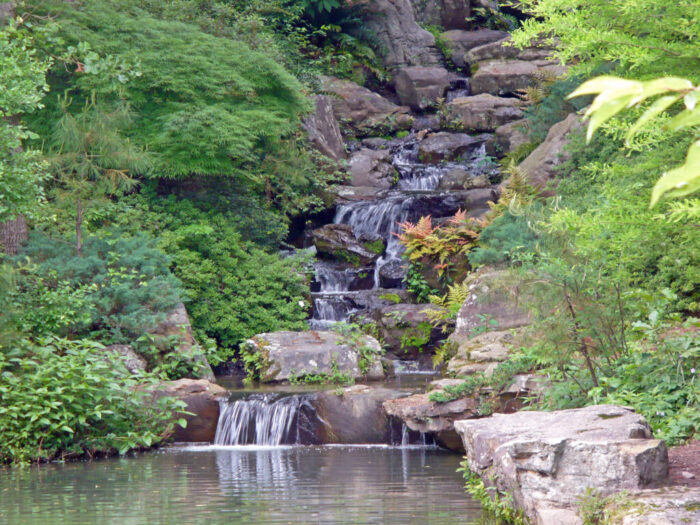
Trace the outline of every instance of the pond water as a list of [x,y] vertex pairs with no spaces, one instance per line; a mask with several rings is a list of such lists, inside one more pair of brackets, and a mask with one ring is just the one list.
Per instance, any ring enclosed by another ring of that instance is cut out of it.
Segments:
[[153,524],[413,524],[472,524],[481,519],[480,507],[464,493],[462,477],[456,471],[460,460],[459,456],[434,448],[350,447],[343,446],[297,447],[203,447],[173,448],[137,456],[89,462],[45,465],[23,469],[0,470],[0,523],[12,525],[81,524],[120,525]]

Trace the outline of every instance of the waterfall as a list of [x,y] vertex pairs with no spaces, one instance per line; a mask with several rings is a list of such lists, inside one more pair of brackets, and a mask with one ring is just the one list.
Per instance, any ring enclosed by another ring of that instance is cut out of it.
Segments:
[[218,445],[251,445],[276,446],[283,444],[298,444],[299,412],[305,401],[303,397],[295,395],[280,397],[264,394],[256,394],[232,402],[224,400],[220,401],[220,413],[214,443]]

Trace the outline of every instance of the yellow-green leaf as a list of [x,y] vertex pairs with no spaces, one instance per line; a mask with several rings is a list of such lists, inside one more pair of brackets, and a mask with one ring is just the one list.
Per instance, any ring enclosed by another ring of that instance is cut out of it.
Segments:
[[663,197],[681,197],[692,193],[700,189],[700,141],[697,141],[691,145],[688,151],[685,164],[666,173],[658,180],[652,192],[650,207],[652,207]]
[[693,109],[686,109],[674,117],[668,124],[668,129],[672,131],[676,131],[683,128],[700,125],[700,106],[697,106]]
[[566,98],[573,98],[581,96],[594,94],[613,91],[621,94],[625,93],[629,94],[633,93],[640,92],[642,88],[642,83],[617,77],[607,76],[600,76],[585,82]]
[[589,143],[595,131],[602,125],[618,113],[627,107],[629,102],[632,98],[632,95],[627,95],[621,98],[607,102],[598,108],[592,113],[588,129],[586,141]]

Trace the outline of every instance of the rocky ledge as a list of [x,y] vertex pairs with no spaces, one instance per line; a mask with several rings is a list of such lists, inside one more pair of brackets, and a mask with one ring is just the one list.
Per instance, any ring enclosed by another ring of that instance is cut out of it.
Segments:
[[519,412],[512,414],[496,414],[484,419],[456,421],[454,425],[463,442],[469,468],[481,477],[487,486],[494,486],[499,492],[512,494],[517,508],[521,509],[534,524],[580,525],[582,521],[578,513],[579,502],[588,490],[594,490],[602,498],[625,490],[631,491],[655,487],[664,483],[668,476],[668,452],[664,442],[653,438],[650,427],[643,417],[626,407],[611,405],[601,405],[576,409],[551,412]]

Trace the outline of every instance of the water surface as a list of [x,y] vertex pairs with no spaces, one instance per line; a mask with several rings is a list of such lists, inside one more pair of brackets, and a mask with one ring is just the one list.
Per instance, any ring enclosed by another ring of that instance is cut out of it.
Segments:
[[462,477],[456,472],[460,457],[438,449],[332,446],[328,447],[222,448],[170,449],[134,457],[16,469],[0,470],[0,523],[12,525],[81,524],[119,525],[146,524],[398,524],[471,524],[481,516],[479,506],[464,493]]

